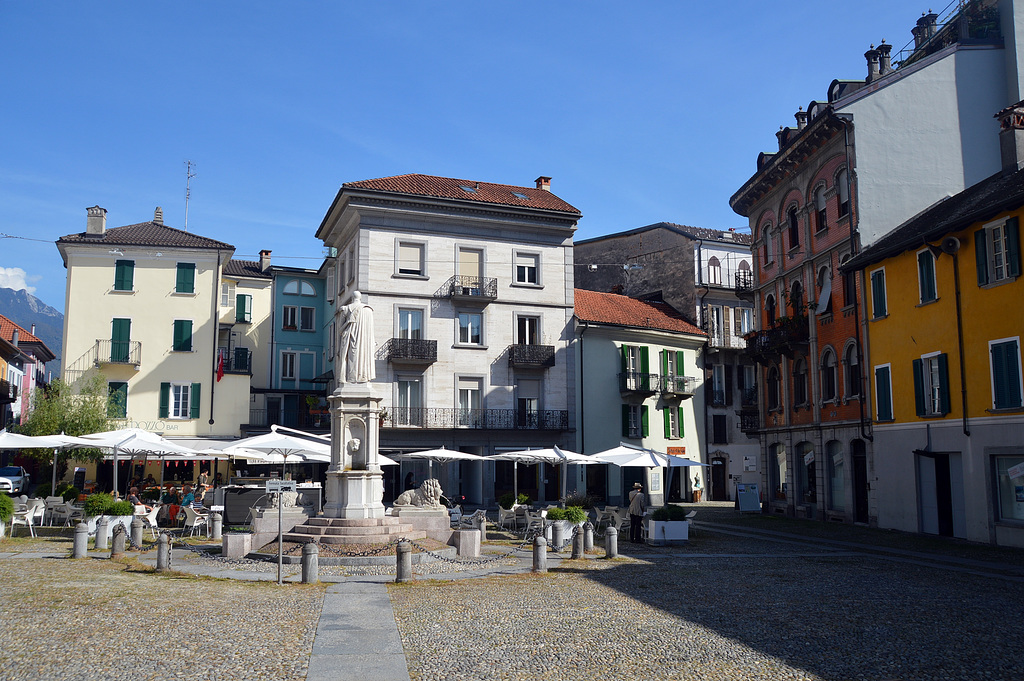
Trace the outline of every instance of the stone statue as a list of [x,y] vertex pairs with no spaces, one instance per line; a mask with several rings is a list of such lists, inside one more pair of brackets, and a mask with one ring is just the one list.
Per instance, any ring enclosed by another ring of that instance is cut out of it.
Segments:
[[410,506],[428,508],[442,508],[440,501],[442,494],[442,489],[438,480],[431,478],[423,482],[419,488],[403,492],[394,502],[394,507],[408,507]]
[[373,309],[362,302],[362,297],[360,291],[353,291],[349,303],[338,309],[344,318],[339,345],[339,369],[337,379],[339,383],[365,383],[375,379],[375,366],[374,362],[375,344],[373,334]]

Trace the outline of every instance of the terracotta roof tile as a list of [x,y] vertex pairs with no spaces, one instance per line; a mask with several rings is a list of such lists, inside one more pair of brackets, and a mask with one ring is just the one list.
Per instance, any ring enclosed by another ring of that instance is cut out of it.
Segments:
[[242,260],[231,259],[224,265],[223,272],[224,276],[234,276],[270,279],[272,278],[271,272],[261,270],[259,262]]
[[566,212],[579,215],[580,211],[549,191],[532,187],[523,187],[417,174],[408,174],[396,176],[345,183],[342,188],[361,189],[441,198]]
[[582,321],[601,323],[630,327],[662,330],[704,336],[705,332],[686,321],[679,312],[666,303],[653,301],[643,301],[622,295],[575,289],[575,314]]
[[154,246],[211,249],[235,249],[232,245],[154,222],[146,222],[107,229],[104,235],[100,237],[88,235],[84,232],[64,236],[59,239],[57,243],[97,243],[105,245]]
[[[26,344],[38,345],[41,350],[46,352],[36,352],[37,357],[44,355],[40,358],[45,362],[54,359],[55,355],[45,343],[41,339],[3,315],[0,315],[0,337],[9,343],[13,343],[13,332],[17,329],[19,333],[19,346]],[[50,359],[45,359],[47,355]]]

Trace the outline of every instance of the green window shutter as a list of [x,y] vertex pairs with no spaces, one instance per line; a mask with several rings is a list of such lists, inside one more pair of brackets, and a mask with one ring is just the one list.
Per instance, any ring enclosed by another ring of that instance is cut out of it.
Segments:
[[647,405],[643,405],[640,407],[641,415],[641,435],[645,438],[649,436],[649,411]]
[[131,319],[116,318],[112,320],[110,361],[113,362],[123,363],[128,362],[130,351],[130,335]]
[[1020,407],[1022,399],[1020,382],[1019,351],[1016,341],[995,344],[991,346],[994,407],[998,409]]
[[916,358],[913,362],[913,375],[915,398],[916,415],[920,416],[925,416],[925,401],[926,397],[924,393],[923,373],[922,360]]
[[192,351],[192,320],[174,320],[174,328],[173,351]]
[[629,369],[629,364],[628,360],[629,354],[629,346],[623,344],[620,349],[621,349],[621,371],[626,373]]
[[1021,259],[1019,229],[1019,220],[1016,216],[1007,220],[1005,224],[1008,245],[1007,256],[1007,272],[1009,276],[1019,276],[1021,273]]
[[987,231],[983,228],[975,232],[974,237],[977,274],[977,282],[979,286],[985,285],[989,282],[987,249]]
[[621,408],[622,424],[622,437],[630,437],[629,427],[630,405],[624,403]]
[[237,294],[236,299],[235,322],[244,322],[248,321],[245,314],[245,302],[246,294]]
[[649,348],[646,346],[640,346],[639,350],[640,356],[640,370],[641,376],[640,385],[645,390],[650,390],[649,361]]
[[921,303],[928,302],[936,299],[934,267],[934,258],[929,251],[923,251],[918,254],[918,263]]
[[664,377],[668,375],[668,350],[660,350],[661,364],[661,373]]
[[681,406],[674,407],[677,412],[677,417],[679,433],[678,434],[680,438],[685,437],[685,430],[683,416],[683,411]]
[[876,410],[877,420],[882,421],[888,421],[893,419],[892,408],[890,372],[889,367],[878,367],[875,371],[876,397],[877,401]]
[[948,356],[944,353],[937,357],[939,371],[940,391],[940,408],[942,414],[947,414],[951,412],[950,403],[950,389],[948,375]]
[[115,276],[114,289],[121,291],[129,291],[133,290],[133,283],[134,261],[128,260],[119,260],[115,262]]
[[169,414],[170,388],[170,382],[161,382],[160,387],[159,418],[168,418]]
[[198,419],[200,415],[200,407],[201,387],[201,383],[192,383],[191,388],[190,411],[190,419]]
[[873,318],[883,317],[887,315],[885,300],[885,286],[884,271],[880,270],[872,273],[871,277],[873,309]]
[[677,376],[685,376],[684,365],[684,351],[676,351],[676,361],[675,370]]
[[672,408],[671,406],[667,406],[662,410],[663,416],[664,437],[667,439],[672,437],[671,429],[671,415],[670,411]]
[[177,293],[194,293],[195,273],[195,264],[191,263],[178,263],[176,274],[176,285],[175,289]]

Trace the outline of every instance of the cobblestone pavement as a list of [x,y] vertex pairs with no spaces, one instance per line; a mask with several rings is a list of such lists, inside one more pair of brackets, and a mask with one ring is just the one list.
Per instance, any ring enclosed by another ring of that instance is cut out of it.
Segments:
[[[620,543],[621,559],[550,560],[548,574],[530,574],[528,560],[494,569],[507,574],[469,579],[447,567],[438,572],[423,571],[415,582],[387,586],[412,680],[435,679],[805,679],[810,680],[1023,679],[1024,552],[906,537],[870,543],[873,534],[862,528],[819,530],[813,538],[792,535],[786,522],[736,524],[731,509],[703,504],[688,545],[656,548]],[[323,596],[323,585],[277,585],[148,573],[134,561],[64,560],[30,552],[70,549],[70,541],[0,542],[0,618],[5,636],[0,652],[0,679],[50,679],[305,679]],[[323,580],[388,579],[384,571],[320,570]]]

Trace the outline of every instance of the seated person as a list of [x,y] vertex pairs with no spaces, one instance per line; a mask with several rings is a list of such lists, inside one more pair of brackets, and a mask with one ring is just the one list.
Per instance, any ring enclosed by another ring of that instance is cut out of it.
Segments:
[[156,481],[152,474],[148,474],[143,484],[147,487],[151,487],[156,485]]
[[204,502],[207,486],[203,484],[199,484],[196,489],[192,505],[194,509],[199,510],[204,509]]
[[182,489],[183,495],[179,503],[183,507],[193,506],[195,499],[195,495],[190,484],[184,484]]
[[161,502],[165,504],[180,504],[180,496],[176,487],[172,485],[167,490],[161,497]]
[[134,505],[137,506],[141,505],[145,508],[147,513],[151,511],[152,507],[146,504],[142,501],[138,495],[138,487],[131,487],[129,493],[127,500]]

